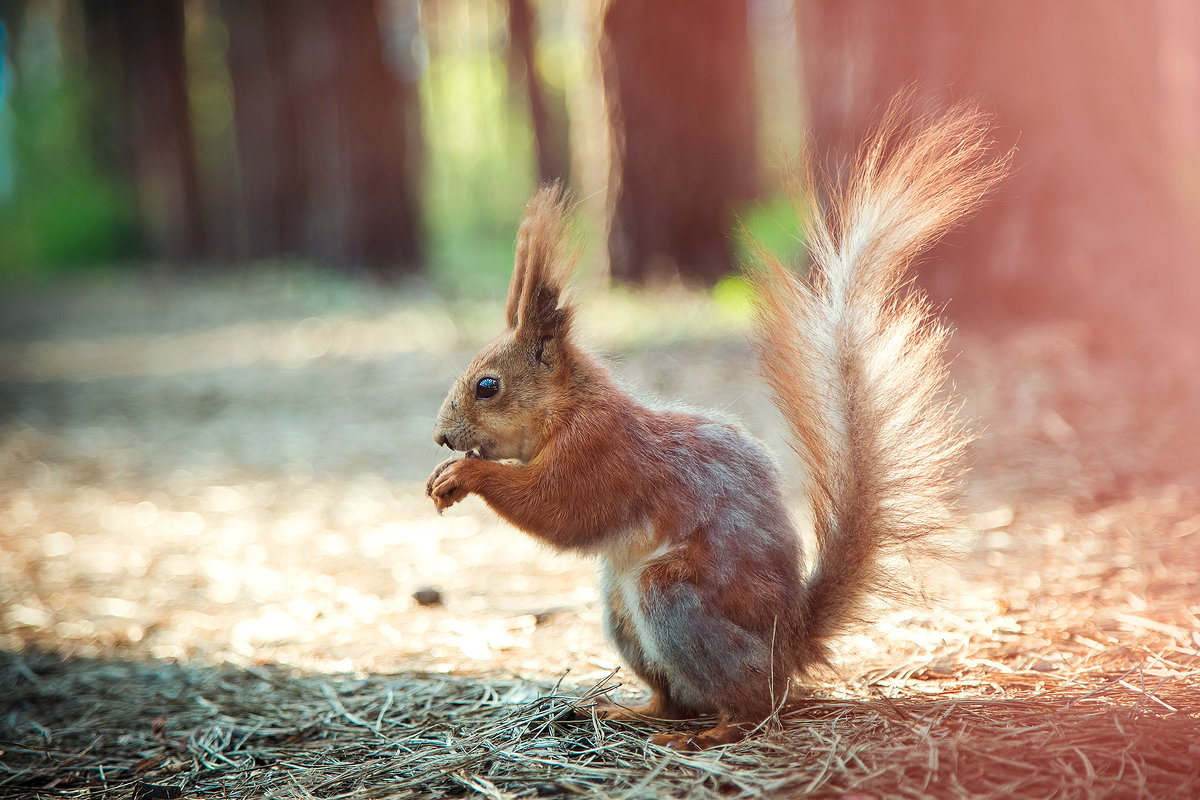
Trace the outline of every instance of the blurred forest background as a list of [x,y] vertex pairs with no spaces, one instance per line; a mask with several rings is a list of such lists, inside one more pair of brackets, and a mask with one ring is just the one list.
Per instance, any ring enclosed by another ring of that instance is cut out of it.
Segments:
[[537,182],[562,178],[579,196],[592,232],[588,270],[628,282],[713,284],[736,268],[735,220],[790,257],[797,251],[790,209],[780,190],[782,170],[810,139],[834,172],[890,97],[906,87],[932,107],[968,98],[996,115],[999,148],[1016,148],[1016,172],[995,201],[924,267],[923,279],[937,300],[954,299],[954,315],[1095,314],[1132,323],[1189,323],[1197,297],[1196,215],[1200,201],[1200,8],[1187,0],[1016,0],[1012,2],[909,0],[264,0],[2,0],[0,15],[0,276],[24,278],[150,264],[170,273],[215,271],[234,265],[307,265],[393,281],[423,273],[448,292],[498,291],[508,279],[513,228]]

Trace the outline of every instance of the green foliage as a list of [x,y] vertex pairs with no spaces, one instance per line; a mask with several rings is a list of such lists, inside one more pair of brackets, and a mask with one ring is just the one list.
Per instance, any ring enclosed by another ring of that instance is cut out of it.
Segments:
[[736,318],[750,315],[754,307],[754,290],[743,276],[736,274],[732,274],[721,278],[711,291],[711,299],[715,306],[723,313]]
[[0,274],[16,275],[30,273],[40,267],[51,270],[113,260],[132,253],[137,243],[136,225],[127,196],[112,183],[92,173],[82,171],[62,176],[56,183],[18,187],[15,202],[0,220]]
[[98,166],[88,140],[87,94],[81,77],[41,82],[35,88],[18,83],[10,99],[11,138],[9,142],[16,167],[12,194],[0,207],[0,275],[18,275],[59,271],[63,268],[107,262],[130,255],[138,246],[136,215],[130,191]]
[[520,112],[520,99],[510,97],[503,64],[487,46],[467,43],[451,54],[435,51],[422,85],[428,160],[426,166],[425,211],[430,240],[431,277],[445,290],[454,294],[492,295],[504,291],[511,271],[516,225],[536,184],[532,143],[527,121]]
[[744,208],[738,215],[742,230],[737,238],[736,256],[740,264],[752,265],[757,259],[751,243],[755,242],[788,266],[797,269],[804,259],[805,249],[803,234],[798,216],[799,210],[795,208],[786,194],[781,191],[766,199],[755,201]]

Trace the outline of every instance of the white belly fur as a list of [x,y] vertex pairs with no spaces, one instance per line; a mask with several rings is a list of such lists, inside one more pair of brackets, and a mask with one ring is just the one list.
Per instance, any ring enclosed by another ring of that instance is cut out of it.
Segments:
[[642,573],[647,566],[667,555],[674,548],[668,541],[652,546],[649,531],[636,531],[619,539],[621,546],[611,548],[601,553],[601,584],[603,600],[606,604],[613,595],[619,598],[628,614],[631,625],[647,664],[670,682],[674,697],[685,702],[703,703],[702,698],[690,696],[694,693],[685,681],[681,682],[675,668],[663,655],[658,634],[644,611],[639,586]]

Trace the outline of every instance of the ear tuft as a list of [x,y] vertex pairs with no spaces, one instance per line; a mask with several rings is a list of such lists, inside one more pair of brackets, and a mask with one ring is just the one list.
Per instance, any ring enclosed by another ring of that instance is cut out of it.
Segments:
[[567,336],[572,309],[563,299],[563,291],[575,265],[576,257],[569,247],[570,233],[567,221],[569,198],[560,182],[542,186],[530,201],[517,235],[515,264],[506,304],[506,319],[508,327],[520,337],[532,341]]

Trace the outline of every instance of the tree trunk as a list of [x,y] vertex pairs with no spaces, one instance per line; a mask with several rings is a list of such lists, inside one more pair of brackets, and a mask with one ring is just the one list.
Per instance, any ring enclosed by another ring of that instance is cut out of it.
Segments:
[[300,254],[305,251],[304,232],[305,199],[307,195],[308,166],[300,151],[302,117],[297,82],[293,79],[291,61],[295,57],[289,0],[236,0],[222,4],[230,37],[229,56],[230,77],[236,102],[235,125],[241,183],[238,234],[241,255],[255,259],[282,254]]
[[86,0],[83,4],[84,59],[88,85],[87,109],[88,115],[88,134],[96,161],[122,176],[132,176],[136,174],[128,113],[123,80],[121,31],[116,10],[118,0]]
[[[246,254],[255,257],[279,254],[302,255],[344,269],[367,269],[385,278],[414,270],[422,254],[418,191],[422,155],[416,76],[397,59],[388,59],[378,10],[375,0],[344,0],[335,6],[318,0],[234,0],[223,5],[231,34],[230,60],[241,171]],[[415,19],[396,32],[396,36],[415,35]]]
[[536,63],[537,22],[536,13],[529,0],[508,0],[509,66],[509,81],[511,89],[523,89],[526,96],[533,136],[540,182],[545,183],[568,179],[570,160],[566,122],[565,99],[558,95],[555,109],[558,113],[552,114],[547,89],[538,72]]
[[1181,221],[1169,184],[1170,168],[1161,113],[1163,86],[1158,64],[1158,20],[1152,9],[1121,2],[1014,0],[1008,2],[913,0],[898,4],[871,0],[798,0],[798,23],[817,150],[850,154],[890,97],[912,86],[920,99],[939,105],[970,98],[996,114],[1000,147],[1017,147],[1014,173],[992,202],[938,251],[949,256],[932,260],[922,268],[923,280],[936,298],[954,298],[955,312],[1043,313],[1078,312],[1089,302],[1100,313],[1127,306],[1176,269]]
[[126,0],[109,4],[94,3],[88,14],[93,23],[110,17],[120,43],[122,83],[128,112],[128,135],[142,217],[154,253],[174,261],[196,258],[205,252],[204,216],[188,102],[184,48],[184,0]]
[[[337,175],[318,169],[318,197],[326,202],[317,215],[341,216],[340,253],[331,254],[352,265],[362,265],[385,277],[414,270],[420,257],[418,208],[419,102],[415,80],[400,80],[397,65],[386,61],[378,9],[374,0],[343,1],[329,8],[327,23],[331,34],[335,68],[327,96],[335,115],[333,134],[341,153],[342,173]],[[334,162],[316,161],[320,166],[332,166]],[[339,188],[345,199],[334,197]]]
[[609,190],[610,228],[608,247],[611,273],[617,279],[637,281],[658,280],[674,275],[711,284],[733,267],[730,233],[736,206],[753,195],[756,185],[754,100],[746,0],[611,0],[604,14],[601,51],[612,144]]

